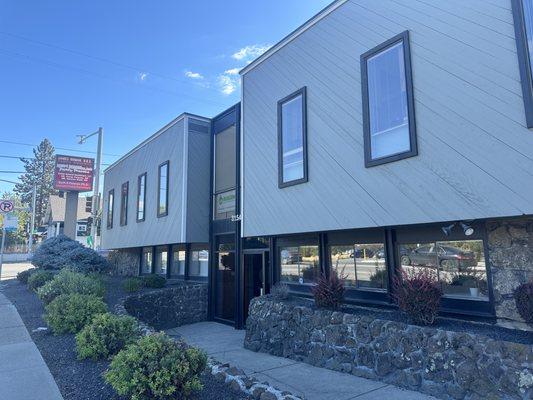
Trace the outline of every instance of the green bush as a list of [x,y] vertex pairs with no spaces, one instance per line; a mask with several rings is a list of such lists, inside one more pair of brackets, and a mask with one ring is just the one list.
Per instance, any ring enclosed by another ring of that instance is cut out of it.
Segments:
[[76,336],[76,346],[79,359],[83,359],[90,358],[94,360],[101,359],[105,359],[116,354],[126,346],[136,341],[139,336],[139,331],[136,320],[132,317],[126,316],[119,316],[109,313],[96,315],[91,323],[83,328]]
[[26,284],[28,283],[28,280],[30,276],[34,273],[38,271],[38,269],[36,268],[31,268],[20,272],[17,274],[17,278],[21,283]]
[[82,245],[82,244],[63,235],[58,236],[45,240],[37,249],[32,259],[32,264],[38,268],[49,269],[55,269],[70,268],[76,271],[83,272],[104,272],[108,267],[107,260],[101,256],[95,251]]
[[134,400],[149,399],[165,400],[170,399],[186,399],[203,388],[200,379],[200,375],[206,367],[207,359],[206,354],[197,349],[188,347],[182,342],[176,342],[164,334],[154,334],[142,338],[137,342],[120,351],[113,359],[109,369],[105,375],[105,380],[122,396],[126,396]]
[[161,288],[165,286],[166,282],[166,278],[162,276],[153,274],[152,275],[148,275],[143,277],[144,286],[148,287],[149,288]]
[[98,314],[102,314],[107,312],[106,304],[99,298],[93,295],[71,294],[65,294],[58,297],[45,307],[46,312],[44,318],[55,334],[68,333],[77,333],[86,325],[91,322],[94,317]]
[[127,292],[136,292],[140,290],[141,290],[144,285],[143,280],[137,277],[132,277],[134,278],[129,278],[124,281],[122,285],[124,291]]
[[64,269],[56,275],[54,279],[48,282],[40,288],[37,291],[39,298],[46,304],[48,304],[60,295],[78,293],[76,294],[94,295],[98,297],[103,297],[105,293],[105,287],[100,281],[92,277],[66,269]]
[[33,273],[29,276],[28,281],[28,288],[34,291],[35,291],[50,281],[54,278],[54,273],[50,271],[45,271],[41,270]]

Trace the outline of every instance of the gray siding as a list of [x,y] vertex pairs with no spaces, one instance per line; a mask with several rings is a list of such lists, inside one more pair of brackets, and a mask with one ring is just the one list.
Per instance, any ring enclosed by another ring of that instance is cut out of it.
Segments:
[[188,149],[188,157],[189,161],[187,175],[188,184],[187,211],[187,241],[191,243],[205,243],[209,242],[210,180],[210,124],[205,122],[190,119],[189,128]]
[[[247,236],[408,224],[533,214],[533,133],[526,128],[510,0],[379,0],[350,0],[245,74],[243,80],[243,235]],[[417,157],[371,168],[364,168],[360,59],[361,54],[404,30],[410,30],[416,121],[419,153]],[[309,183],[281,189],[277,185],[277,101],[303,86],[307,86]]]
[[[199,188],[184,182],[184,171],[188,170],[192,176],[203,176],[205,172],[199,170],[206,167],[209,174],[209,164],[196,159],[192,161],[194,165],[190,168],[187,164],[190,160],[188,146],[192,143],[196,158],[198,152],[196,139],[189,140],[189,136],[198,134],[185,135],[185,126],[190,118],[186,116],[165,128],[152,139],[148,140],[117,163],[105,171],[104,190],[104,202],[102,222],[102,248],[113,249],[190,242],[184,211],[194,216],[202,215],[208,205],[208,193],[204,201],[191,204],[187,207],[187,190],[191,190],[194,196],[198,197]],[[157,209],[158,166],[168,160],[169,162],[169,193],[168,216],[157,218]],[[137,177],[146,171],[147,175],[145,221],[136,222],[137,200]],[[120,226],[120,193],[121,183],[130,181],[128,209],[128,222],[126,226]],[[108,205],[107,196],[110,189],[115,189],[114,223],[112,229],[107,229],[106,221]],[[195,241],[208,241],[208,225],[204,223],[195,227],[191,232]],[[197,186],[205,186],[209,193],[209,181],[199,180]],[[207,145],[205,158],[209,160],[209,147]]]

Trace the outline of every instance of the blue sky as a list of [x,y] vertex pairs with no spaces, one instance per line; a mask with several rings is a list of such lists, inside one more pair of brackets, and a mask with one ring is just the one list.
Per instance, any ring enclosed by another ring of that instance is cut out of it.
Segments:
[[[30,156],[32,147],[1,142],[5,141],[36,144],[46,137],[57,147],[94,151],[97,143],[94,139],[82,146],[77,144],[75,135],[93,132],[101,125],[105,129],[104,152],[104,163],[111,163],[138,143],[184,111],[212,117],[239,100],[240,86],[236,71],[331,2],[328,0],[280,0],[258,1],[232,0],[220,1],[210,0],[180,1],[176,0],[142,1],[90,0],[40,0],[22,1],[0,0],[0,155]],[[22,171],[21,165],[17,160],[0,158],[0,171],[11,170]],[[0,182],[0,193],[11,189],[12,185]],[[17,175],[0,173],[0,178],[15,180]],[[58,149],[62,153],[81,154]]]

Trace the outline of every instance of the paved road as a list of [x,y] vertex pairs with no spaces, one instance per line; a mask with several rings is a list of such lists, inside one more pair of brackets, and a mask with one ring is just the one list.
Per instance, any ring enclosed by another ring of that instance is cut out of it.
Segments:
[[2,268],[2,274],[0,278],[0,280],[4,280],[17,278],[16,277],[17,273],[33,267],[29,262],[22,262],[18,263],[3,263]]
[[404,400],[436,400],[435,398],[416,392],[401,389],[397,387],[383,383],[312,366],[307,364],[288,359],[250,351],[243,348],[243,344],[245,332],[236,330],[229,326],[212,322],[204,322],[172,329],[167,331],[169,335],[183,338],[187,343],[202,348],[211,356],[219,361],[244,370],[247,375],[256,377],[261,381],[266,381],[278,389],[285,390],[309,400],[381,400],[385,399]]
[[63,400],[56,383],[39,351],[30,336],[14,305],[0,292],[0,399],[5,400]]

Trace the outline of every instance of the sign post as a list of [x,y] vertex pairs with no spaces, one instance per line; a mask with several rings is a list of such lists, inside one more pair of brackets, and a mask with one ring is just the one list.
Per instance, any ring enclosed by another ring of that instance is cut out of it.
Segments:
[[[14,201],[10,200],[0,200],[0,212],[3,216],[2,239],[0,245],[0,279],[1,281],[2,271],[3,257],[5,246],[5,241],[7,229],[7,225],[9,224],[9,228],[12,228],[13,222],[13,217],[7,217],[11,215],[9,214],[14,211],[15,207]],[[14,220],[18,223],[16,216]],[[10,221],[8,224],[8,220]]]
[[90,191],[93,189],[94,167],[94,159],[74,156],[60,155],[56,155],[54,178],[54,189],[67,192],[64,225],[64,234],[75,240],[76,236],[78,197],[78,192]]

